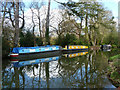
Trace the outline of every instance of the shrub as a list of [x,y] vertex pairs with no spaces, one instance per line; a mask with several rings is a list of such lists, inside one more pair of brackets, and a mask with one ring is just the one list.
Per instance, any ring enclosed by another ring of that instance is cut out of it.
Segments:
[[29,47],[34,46],[34,42],[33,35],[30,31],[26,31],[28,32],[26,33],[21,37],[20,38],[20,46],[23,47]]
[[113,79],[120,79],[120,75],[117,71],[113,71],[115,72],[112,72],[110,77]]
[[69,45],[76,45],[77,43],[76,44],[77,40],[77,38],[74,34],[70,34],[68,33],[64,36],[59,36],[59,37],[55,39],[55,44],[58,45],[62,46]]

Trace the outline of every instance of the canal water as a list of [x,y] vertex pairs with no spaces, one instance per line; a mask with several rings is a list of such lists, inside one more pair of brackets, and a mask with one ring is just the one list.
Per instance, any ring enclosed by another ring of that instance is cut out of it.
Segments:
[[15,62],[5,59],[2,60],[2,88],[116,88],[107,77],[106,72],[107,72],[108,62],[108,58],[119,53],[120,52],[116,50],[112,50],[110,51],[94,51],[84,52],[80,52],[69,54],[64,54],[56,56],[44,58],[29,60],[20,60]]

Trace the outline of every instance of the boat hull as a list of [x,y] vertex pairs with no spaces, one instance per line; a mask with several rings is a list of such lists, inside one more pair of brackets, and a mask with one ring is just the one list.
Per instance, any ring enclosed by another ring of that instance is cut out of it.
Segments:
[[53,51],[49,51],[36,53],[29,53],[21,54],[17,57],[10,57],[10,59],[15,59],[26,60],[33,59],[42,58],[55,56],[60,55],[62,55],[62,51],[60,50],[55,50]]
[[12,52],[10,55],[10,57],[18,57],[20,55],[17,53],[13,54]]
[[62,52],[64,54],[66,54],[78,52],[83,52],[88,51],[87,47],[86,49],[63,49]]
[[61,47],[59,46],[54,46],[46,45],[48,46],[44,46],[30,47],[17,47],[13,48],[11,52],[10,53],[10,57],[13,58],[23,55],[28,55],[26,56],[30,55],[42,53],[42,54],[46,54],[47,52],[51,52],[49,53],[59,51],[61,50]]

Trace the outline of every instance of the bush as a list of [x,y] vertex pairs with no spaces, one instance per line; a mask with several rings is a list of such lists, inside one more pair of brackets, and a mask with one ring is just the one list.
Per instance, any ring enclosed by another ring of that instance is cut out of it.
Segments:
[[[29,31],[27,31],[24,35],[21,31],[20,38],[20,46],[23,47],[30,47],[34,46],[34,39],[33,34]],[[43,43],[42,38],[38,37],[35,36],[35,44],[39,46],[43,45]]]
[[65,44],[68,45],[75,45],[76,43],[77,37],[73,34],[71,34],[67,33],[65,37]]
[[20,46],[23,47],[29,47],[34,46],[34,42],[33,35],[30,31],[26,31],[28,32],[26,33],[21,37],[20,38]]
[[38,37],[36,37],[36,41],[35,39],[37,45],[39,46],[43,45],[43,43],[42,38]]
[[9,42],[6,38],[2,37],[2,55],[3,57],[9,54],[10,50],[10,46]]
[[85,45],[89,46],[88,41],[85,37],[81,36],[81,38],[76,41],[77,45]]
[[58,45],[65,47],[63,46],[67,45],[76,45],[78,43],[76,43],[78,39],[77,38],[74,34],[70,34],[68,33],[64,36],[59,36],[59,37],[55,39],[55,44]]
[[113,71],[115,72],[112,72],[110,77],[113,79],[120,79],[120,75],[117,71]]
[[117,45],[114,45],[113,43],[112,48],[117,48]]
[[75,34],[70,34],[68,33],[64,36],[59,36],[59,37],[55,39],[55,44],[58,45],[62,46],[69,45],[87,45],[88,47],[89,44],[87,39],[83,36],[82,35],[80,39],[77,38]]

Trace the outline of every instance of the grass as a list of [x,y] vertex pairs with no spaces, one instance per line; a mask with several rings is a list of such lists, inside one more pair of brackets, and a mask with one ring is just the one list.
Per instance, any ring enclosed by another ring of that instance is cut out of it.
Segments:
[[120,69],[120,54],[113,56],[109,58],[109,61],[111,61],[109,64],[108,71],[109,79],[112,80],[112,81],[116,87],[120,87],[120,71],[119,73]]
[[109,58],[110,61],[114,61],[112,60],[116,59],[120,58],[120,54],[113,56]]
[[[110,78],[115,79],[116,79],[120,80],[120,75],[117,71],[113,71],[115,72],[112,72]],[[120,82],[120,81],[119,80],[119,82]]]

